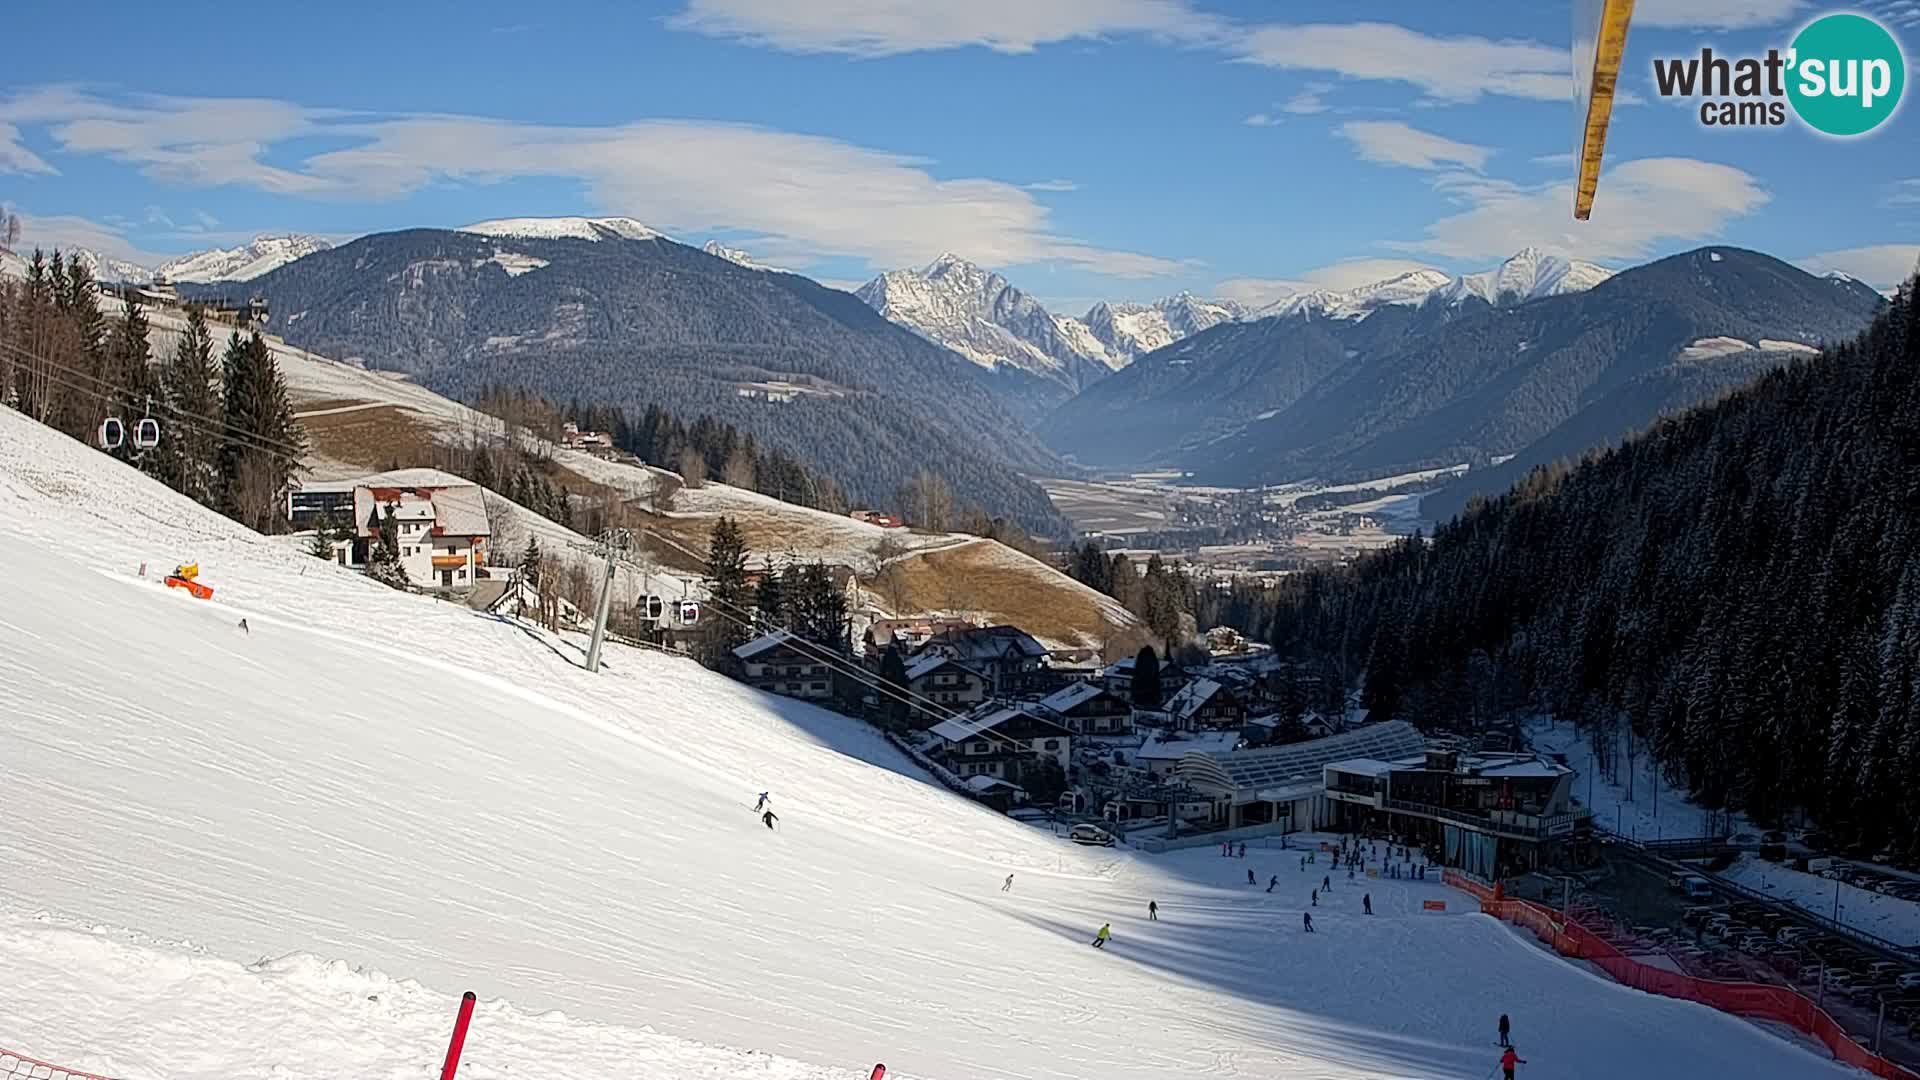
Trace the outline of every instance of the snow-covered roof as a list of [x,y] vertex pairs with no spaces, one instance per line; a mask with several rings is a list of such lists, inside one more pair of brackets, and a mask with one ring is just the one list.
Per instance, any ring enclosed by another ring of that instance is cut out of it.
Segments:
[[490,532],[482,488],[472,485],[464,485],[437,491],[431,497],[437,529],[443,534],[457,536],[489,536]]
[[1070,735],[1068,731],[1049,720],[1038,716],[1024,706],[1005,706],[967,716],[950,719],[934,726],[930,730],[932,734],[949,742],[962,742],[998,728],[1014,720],[1023,718],[1031,722],[1054,728],[1063,736]]
[[1106,692],[1104,688],[1096,684],[1088,682],[1076,682],[1065,687],[1042,699],[1040,704],[1057,712],[1066,712]]
[[1198,678],[1184,685],[1166,704],[1167,711],[1181,718],[1191,717],[1201,709],[1223,688],[1222,684],[1212,679]]
[[1000,789],[1005,789],[1016,792],[1023,792],[1022,788],[1015,784],[999,778],[984,774],[979,774],[964,780],[963,784],[972,791],[983,794]]
[[1001,625],[983,628],[944,631],[930,638],[921,648],[921,654],[931,651],[946,651],[962,659],[990,659],[1046,656],[1049,650],[1036,639],[1015,626]]
[[1177,760],[1190,753],[1228,754],[1233,752],[1241,737],[1238,732],[1202,732],[1176,737],[1160,736],[1148,739],[1133,755],[1139,760]]
[[405,521],[432,520],[436,515],[434,502],[429,499],[422,499],[415,496],[403,496],[398,502],[385,504],[393,508],[395,519]]
[[1465,763],[1480,776],[1513,779],[1539,779],[1554,778],[1572,773],[1570,768],[1535,757],[1528,756],[1524,758],[1500,760],[1482,758]]
[[735,657],[745,660],[796,639],[796,635],[783,629],[762,636],[736,647],[732,652]]
[[936,653],[921,656],[908,663],[905,668],[906,677],[909,682],[919,679],[947,665],[952,665],[970,671],[956,661],[945,655]]

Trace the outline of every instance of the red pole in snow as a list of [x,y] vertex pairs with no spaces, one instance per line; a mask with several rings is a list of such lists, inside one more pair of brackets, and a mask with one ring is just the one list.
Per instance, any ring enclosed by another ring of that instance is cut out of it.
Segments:
[[442,1080],[454,1080],[466,1035],[476,1003],[476,998],[474,992],[468,991],[463,996],[442,1072]]
[[876,1064],[869,1080],[884,1080],[886,1073],[886,1067],[882,1064]]

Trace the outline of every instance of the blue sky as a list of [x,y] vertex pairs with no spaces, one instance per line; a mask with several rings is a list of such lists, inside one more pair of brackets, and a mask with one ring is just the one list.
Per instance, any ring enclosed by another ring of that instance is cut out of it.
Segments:
[[[84,63],[75,64],[72,8],[36,3],[8,12],[8,65],[0,80],[0,197],[26,219],[29,243],[84,245],[139,262],[287,230],[336,236],[520,215],[625,214],[695,243],[713,237],[838,285],[952,250],[1005,273],[1052,306],[1073,313],[1096,299],[1146,299],[1183,289],[1259,302],[1305,286],[1348,286],[1421,264],[1454,271],[1484,268],[1526,244],[1619,267],[1712,241],[1744,245],[1888,286],[1920,257],[1920,133],[1911,104],[1870,137],[1841,142],[1802,129],[1704,130],[1691,106],[1657,100],[1649,78],[1652,57],[1780,47],[1821,8],[1790,0],[1639,0],[1599,199],[1590,223],[1571,220],[1570,14],[1565,4],[1290,3],[1190,0],[716,0],[270,4],[247,9],[182,1],[157,23],[149,6],[107,2],[90,6]],[[1863,9],[1920,41],[1920,0],[1869,0]]]

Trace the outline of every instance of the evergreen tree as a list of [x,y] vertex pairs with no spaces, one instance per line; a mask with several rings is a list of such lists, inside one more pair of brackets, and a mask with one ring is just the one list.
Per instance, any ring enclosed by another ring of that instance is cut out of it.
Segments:
[[211,336],[203,307],[194,304],[187,309],[187,326],[161,376],[163,396],[173,407],[161,424],[165,430],[160,448],[166,480],[175,489],[202,504],[219,507],[221,501],[215,497],[223,444],[218,433],[223,414],[221,373],[214,360]]
[[903,731],[908,728],[909,700],[905,660],[897,644],[889,643],[882,657],[880,668],[881,683],[891,692],[881,695],[881,704],[890,730]]
[[542,553],[535,536],[530,535],[527,544],[522,554],[520,567],[522,579],[537,590],[540,586],[543,572]]
[[398,535],[398,526],[394,507],[389,505],[381,515],[377,510],[377,534],[368,559],[367,576],[394,589],[404,590],[410,587],[411,582],[402,560]]
[[333,544],[337,534],[336,525],[330,513],[320,517],[307,551],[315,557],[330,562],[334,560]]
[[1131,686],[1132,704],[1141,709],[1159,709],[1164,699],[1159,659],[1152,646],[1143,646],[1136,655]]
[[792,569],[792,563],[787,563],[784,568],[776,568],[769,558],[763,566],[754,602],[759,616],[759,625],[769,628],[787,628],[791,626],[789,607],[789,597],[785,579]]
[[224,421],[226,425],[220,459],[220,474],[228,515],[261,532],[273,532],[284,523],[287,492],[291,489],[305,439],[293,418],[289,397],[269,348],[257,332],[243,339],[236,331],[231,337],[224,361],[225,379]]
[[702,618],[708,626],[706,663],[712,667],[731,666],[733,649],[748,641],[753,594],[747,583],[747,551],[743,534],[734,518],[723,516],[714,524],[710,538],[706,584],[710,608],[714,609],[712,621]]
[[148,319],[136,293],[129,293],[123,317],[114,324],[107,349],[108,379],[115,389],[108,413],[120,418],[126,427],[126,441],[113,455],[121,460],[138,463],[142,471],[164,479],[163,456],[159,450],[143,451],[136,444],[134,439],[140,419],[157,418],[163,430],[167,427],[166,399],[152,369]]

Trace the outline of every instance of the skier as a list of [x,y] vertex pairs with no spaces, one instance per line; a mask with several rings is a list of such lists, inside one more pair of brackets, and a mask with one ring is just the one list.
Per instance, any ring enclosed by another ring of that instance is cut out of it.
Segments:
[[1245,858],[1246,854],[1246,846],[1244,842],[1239,844],[1238,849],[1238,858]]
[[1266,892],[1270,894],[1278,883],[1277,875],[1273,875],[1270,879]]
[[1014,874],[1009,873],[1006,878],[1001,891],[1004,893],[1010,892],[1010,890],[1014,880]]
[[239,620],[238,628],[250,636],[250,630],[247,621],[244,617]]
[[1330,891],[1330,876],[1323,876],[1323,881],[1322,890]]
[[1504,1073],[1504,1080],[1514,1080],[1516,1065],[1526,1063],[1525,1059],[1518,1058],[1515,1047],[1509,1045],[1500,1059],[1500,1065]]
[[1317,900],[1318,890],[1313,890],[1312,895],[1311,893],[1312,906],[1317,906]]
[[1149,906],[1149,915],[1150,921],[1157,921],[1157,901],[1150,901]]
[[1303,912],[1304,932],[1311,933],[1315,932],[1310,912]]
[[1254,872],[1250,867],[1247,871],[1247,883],[1250,885],[1254,885],[1258,883]]
[[1220,853],[1222,857],[1228,857],[1230,853],[1230,845],[1223,842]]
[[762,816],[763,822],[769,830],[774,830],[774,822],[778,820],[776,815],[769,809],[764,812]]
[[1509,1017],[1505,1014],[1501,1014],[1498,1021],[1498,1032],[1499,1040],[1498,1045],[1502,1047],[1510,1047],[1511,1043],[1509,1038],[1510,1026]]
[[1304,872],[1307,861],[1306,857],[1303,855],[1299,861],[1299,868],[1301,872]]
[[1370,894],[1363,894],[1363,909],[1365,914],[1369,916],[1373,914],[1371,907]]
[[1104,948],[1104,946],[1110,938],[1110,924],[1103,924],[1092,943],[1094,948]]
[[765,809],[769,800],[769,793],[764,791],[759,793],[758,800],[754,808],[754,812],[758,813]]

